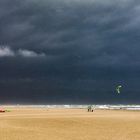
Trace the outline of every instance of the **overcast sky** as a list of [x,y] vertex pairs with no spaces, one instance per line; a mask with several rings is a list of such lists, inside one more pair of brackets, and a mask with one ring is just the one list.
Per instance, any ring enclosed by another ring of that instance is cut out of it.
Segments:
[[[107,103],[124,103],[140,103],[140,2],[137,0],[0,0],[0,103],[13,103],[48,104],[91,104],[98,103],[102,104]],[[117,85],[122,85],[121,94],[116,94],[115,89]]]

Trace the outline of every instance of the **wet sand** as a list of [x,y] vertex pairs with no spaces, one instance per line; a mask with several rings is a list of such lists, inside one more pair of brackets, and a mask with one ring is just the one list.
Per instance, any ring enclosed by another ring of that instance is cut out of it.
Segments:
[[93,112],[88,112],[84,109],[57,109],[35,108],[11,108],[11,112],[0,113],[0,140],[140,140],[140,111],[135,111],[115,110],[96,110]]

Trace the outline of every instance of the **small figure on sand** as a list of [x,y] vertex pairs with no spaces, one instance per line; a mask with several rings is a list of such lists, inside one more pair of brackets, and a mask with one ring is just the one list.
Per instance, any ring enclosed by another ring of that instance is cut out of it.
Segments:
[[88,108],[88,112],[93,112],[92,105],[89,105]]

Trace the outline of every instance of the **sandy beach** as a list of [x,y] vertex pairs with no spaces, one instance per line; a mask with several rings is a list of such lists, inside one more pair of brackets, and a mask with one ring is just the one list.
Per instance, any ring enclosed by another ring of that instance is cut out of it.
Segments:
[[136,111],[114,110],[96,110],[93,112],[89,112],[85,109],[57,109],[35,108],[11,108],[11,112],[0,113],[0,121],[1,119],[0,128],[0,139],[3,140],[140,140],[140,111]]

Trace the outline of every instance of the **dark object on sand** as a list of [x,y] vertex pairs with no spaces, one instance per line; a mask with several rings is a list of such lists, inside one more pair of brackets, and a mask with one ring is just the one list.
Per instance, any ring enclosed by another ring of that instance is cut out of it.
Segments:
[[6,111],[4,110],[0,110],[0,113],[4,113]]
[[88,112],[91,112],[92,110],[92,106],[90,104],[88,107]]

